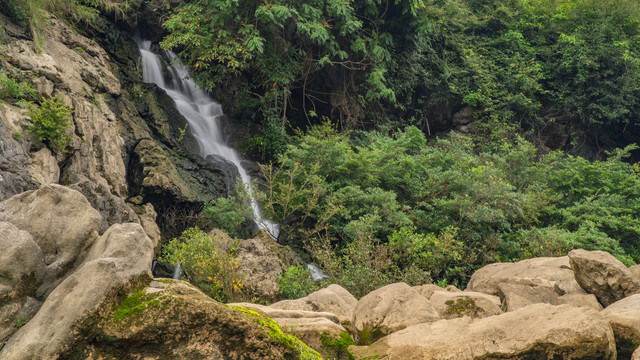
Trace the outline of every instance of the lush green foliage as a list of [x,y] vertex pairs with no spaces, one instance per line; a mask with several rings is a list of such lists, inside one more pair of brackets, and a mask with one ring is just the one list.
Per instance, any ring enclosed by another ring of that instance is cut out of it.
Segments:
[[38,106],[30,105],[28,113],[31,119],[31,125],[28,129],[39,140],[48,143],[54,149],[59,150],[63,150],[67,144],[71,139],[71,135],[67,132],[71,125],[70,120],[72,111],[58,95],[52,99],[43,99]]
[[639,261],[638,238],[640,231],[640,188],[639,167],[622,161],[634,147],[614,151],[608,160],[591,162],[557,152],[543,154],[524,139],[518,138],[513,142],[503,141],[487,150],[474,144],[472,137],[453,134],[427,144],[423,133],[412,127],[388,137],[375,132],[349,135],[340,133],[325,123],[298,137],[279,160],[278,168],[264,167],[268,183],[265,210],[282,223],[289,242],[303,242],[333,279],[358,296],[392,281],[420,283],[426,280],[464,283],[475,267],[497,260],[507,261],[536,256],[560,255],[573,248],[606,249],[627,264]]
[[219,198],[208,204],[204,207],[203,212],[207,219],[208,225],[211,228],[217,228],[222,230],[233,237],[241,237],[243,231],[247,226],[246,219],[252,215],[250,207],[246,205],[238,196],[231,196],[224,198]]
[[471,106],[484,142],[503,138],[521,130],[542,133],[555,123],[563,129],[566,138],[553,146],[578,147],[586,138],[593,146],[602,137],[620,138],[627,125],[637,126],[640,107],[640,7],[635,0],[522,0],[490,1],[484,0],[388,1],[364,0],[345,2],[328,0],[255,2],[231,0],[191,0],[164,24],[171,34],[162,42],[165,47],[179,49],[205,89],[224,88],[226,95],[234,99],[230,105],[247,110],[247,117],[260,110],[263,133],[250,141],[250,148],[274,157],[284,150],[291,128],[327,116],[337,119],[346,129],[366,124],[383,130],[410,125],[418,126],[428,133],[450,125],[437,117],[465,105]]
[[0,70],[0,100],[12,103],[22,100],[27,101],[36,101],[39,97],[38,91],[32,88],[31,84],[23,81],[19,81],[5,73],[4,71]]
[[308,268],[303,268],[294,265],[289,267],[278,279],[279,295],[281,299],[296,299],[304,297],[319,289],[319,285],[311,279],[311,272]]
[[[381,100],[395,101],[395,93],[388,85],[387,75],[395,40],[392,29],[411,32],[413,28],[411,19],[424,4],[422,0],[398,0],[387,2],[372,0],[349,2],[330,0],[291,1],[279,0],[264,3],[245,0],[191,0],[164,24],[170,33],[162,43],[164,48],[181,50],[180,55],[193,70],[201,85],[209,91],[221,86],[228,90],[226,96],[233,96],[241,107],[254,111],[259,110],[262,116],[264,134],[254,139],[254,144],[262,151],[274,154],[282,150],[286,136],[287,122],[290,112],[295,112],[303,118],[317,116],[318,108],[329,101],[336,107],[343,103],[375,103]],[[340,113],[344,121],[352,123],[360,119],[356,111],[341,107]],[[326,77],[334,79],[335,84],[327,84]]]
[[214,299],[224,302],[239,300],[242,293],[242,275],[239,271],[240,264],[234,256],[234,252],[237,245],[236,241],[227,241],[215,238],[197,228],[191,228],[184,231],[180,237],[172,240],[163,247],[163,260],[180,266],[186,279],[197,286]]

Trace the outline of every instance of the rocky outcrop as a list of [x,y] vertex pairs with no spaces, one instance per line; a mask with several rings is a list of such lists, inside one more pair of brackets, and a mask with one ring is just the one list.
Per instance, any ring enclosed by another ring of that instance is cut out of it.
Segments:
[[572,359],[587,358],[616,360],[616,352],[611,326],[594,310],[563,305],[535,304],[512,312],[476,320],[465,318],[418,324],[384,337],[369,347],[350,347],[356,356],[383,359],[490,359],[504,358],[515,359]]
[[354,310],[358,302],[356,298],[340,285],[332,284],[305,297],[294,300],[284,300],[273,304],[269,307],[276,309],[291,310],[301,310],[319,312],[327,312],[335,314],[338,318],[340,323],[345,326],[349,326],[351,322]]
[[617,342],[619,355],[621,358],[628,357],[640,344],[640,294],[627,297],[612,304],[601,312],[602,316],[609,322],[613,330]]
[[405,283],[396,283],[385,286],[370,293],[361,298],[354,310],[352,323],[357,335],[359,343],[370,344],[383,336],[416,324],[435,321],[439,319],[438,313],[429,301]]
[[[50,358],[59,352],[62,345],[69,340],[74,322],[93,309],[109,291],[143,274],[148,274],[153,256],[153,244],[139,224],[133,223],[112,225],[103,235],[99,236],[101,218],[99,214],[79,192],[57,185],[49,185],[37,190],[18,195],[0,203],[0,228],[8,238],[1,237],[7,242],[8,254],[17,258],[7,264],[12,266],[2,273],[3,277],[2,300],[10,303],[8,308],[3,307],[2,321],[12,320],[20,323],[20,328],[10,338],[0,352],[0,359],[15,359]],[[3,333],[4,341],[9,334]]]
[[257,236],[251,239],[242,240],[238,246],[236,252],[236,257],[240,265],[240,269],[244,275],[243,282],[245,288],[249,295],[272,300],[277,298],[278,290],[278,285],[277,281],[279,277],[284,271],[286,267],[282,261],[270,248],[274,246],[278,246],[272,238],[264,232],[260,232]]
[[91,245],[98,236],[101,222],[100,215],[79,192],[59,185],[48,185],[34,191],[29,191],[6,200],[0,204],[0,221],[8,222],[29,233],[42,252],[44,263],[46,267],[41,280],[43,284],[38,290],[38,297],[44,296],[52,290],[67,273],[87,246]]
[[569,263],[569,258],[565,256],[556,258],[537,258],[524,260],[516,263],[499,263],[487,265],[474,273],[468,285],[466,290],[480,292],[501,297],[503,311],[512,311],[536,303],[547,303],[555,305],[559,304],[559,297],[568,294],[587,294],[576,281]]
[[86,358],[90,359],[109,358],[181,359],[320,359],[319,355],[293,336],[282,333],[279,327],[261,311],[240,306],[228,306],[216,302],[188,283],[174,280],[150,281],[141,280],[144,286],[135,281],[107,296],[97,309],[79,321],[72,340],[67,342],[65,349],[59,358]]
[[0,342],[4,342],[14,331],[32,316],[40,305],[39,301],[35,298],[37,290],[40,286],[44,277],[45,268],[43,252],[30,234],[7,222],[0,222],[0,246],[3,250],[0,256]]
[[640,293],[640,280],[636,279],[624,264],[608,253],[603,251],[588,251],[580,249],[569,252],[569,257],[577,282],[588,292],[595,295],[603,306],[606,307],[615,302],[633,294]]

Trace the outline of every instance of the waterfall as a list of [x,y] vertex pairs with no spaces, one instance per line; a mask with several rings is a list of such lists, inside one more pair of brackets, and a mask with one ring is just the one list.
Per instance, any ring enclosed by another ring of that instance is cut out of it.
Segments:
[[[151,42],[138,39],[136,41],[140,49],[143,66],[143,81],[156,84],[165,91],[175,102],[177,110],[188,122],[191,133],[197,141],[200,149],[200,155],[204,158],[210,155],[220,156],[237,167],[241,180],[248,192],[255,222],[276,240],[279,233],[279,226],[263,217],[257,201],[251,187],[251,178],[242,165],[240,156],[236,151],[227,145],[222,133],[220,123],[224,114],[221,105],[215,101],[204,91],[198,87],[189,77],[188,71],[176,54],[167,50],[165,54],[172,63],[164,65],[162,59],[150,50]],[[166,69],[171,78],[166,81],[163,75],[163,69]]]

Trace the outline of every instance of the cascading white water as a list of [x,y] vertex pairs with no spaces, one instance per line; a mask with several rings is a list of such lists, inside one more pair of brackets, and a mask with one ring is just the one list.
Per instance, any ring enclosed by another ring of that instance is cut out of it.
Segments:
[[199,144],[201,155],[204,159],[210,155],[218,155],[236,166],[240,175],[242,182],[246,188],[250,197],[254,220],[258,225],[276,239],[279,233],[279,226],[263,217],[258,204],[252,192],[251,183],[251,178],[241,163],[241,159],[238,153],[226,144],[219,123],[223,114],[222,106],[215,101],[205,92],[199,88],[189,77],[188,71],[175,53],[168,51],[164,53],[172,63],[165,68],[171,76],[170,82],[165,81],[163,74],[164,65],[162,59],[150,50],[152,42],[136,39],[141,53],[143,68],[143,82],[154,83],[164,90],[175,101],[177,110],[183,115],[188,122],[190,131]]

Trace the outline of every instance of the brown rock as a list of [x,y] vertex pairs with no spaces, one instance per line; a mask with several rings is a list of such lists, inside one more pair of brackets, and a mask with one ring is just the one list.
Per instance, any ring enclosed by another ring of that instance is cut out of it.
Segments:
[[294,300],[285,300],[272,304],[270,308],[290,310],[301,310],[334,313],[339,319],[339,323],[348,326],[352,320],[353,312],[358,302],[358,300],[345,289],[335,283],[325,288],[311,294],[306,297]]
[[0,352],[0,359],[19,359],[52,358],[61,351],[62,346],[71,340],[73,327],[76,321],[94,309],[112,289],[127,283],[142,274],[149,274],[153,251],[152,243],[139,224],[124,224],[113,226],[93,244],[84,257],[84,261],[50,293],[40,309],[32,319],[12,336]]
[[635,350],[632,355],[631,360],[640,360],[640,348],[639,348]]
[[482,293],[466,291],[462,292],[436,291],[432,295],[429,300],[439,314],[442,319],[449,319],[467,316],[474,318],[481,318],[500,314],[503,312],[500,307],[500,300],[498,297]]
[[622,263],[610,254],[603,251],[589,251],[578,249],[570,252],[569,257],[576,281],[588,292],[595,295],[601,304],[605,307],[630,295],[635,294],[640,292],[640,281],[633,276]]
[[565,295],[558,297],[558,303],[579,307],[587,307],[592,308],[595,310],[600,311],[603,309],[602,305],[598,302],[597,298],[592,294],[565,294]]
[[[227,359],[231,360],[250,359],[296,359],[300,358],[319,359],[319,355],[297,339],[289,343],[271,333],[280,331],[279,327],[261,311],[240,306],[227,306],[215,301],[188,283],[176,280],[149,281],[141,280],[149,286],[140,290],[139,281],[130,282],[126,288],[115,289],[99,305],[96,310],[88,314],[79,321],[72,338],[67,343],[59,359],[102,359],[106,358],[121,359]],[[123,311],[130,308],[131,304],[141,305],[138,311]]]
[[244,240],[238,245],[236,252],[236,256],[240,264],[240,269],[244,274],[243,283],[247,292],[251,295],[266,299],[276,299],[278,292],[278,286],[277,281],[279,277],[285,270],[285,266],[278,256],[269,250],[266,242],[273,241],[270,237],[259,236],[255,238]]
[[636,294],[625,298],[610,305],[601,312],[602,317],[609,321],[614,333],[618,347],[619,356],[622,358],[629,356],[640,344],[640,294]]
[[413,289],[423,296],[428,299],[432,296],[434,292],[439,291],[444,291],[445,289],[433,284],[424,284],[426,285],[413,286]]
[[296,336],[315,350],[322,351],[322,347],[321,336],[325,333],[333,337],[338,337],[341,333],[346,331],[335,314],[327,312],[323,312],[299,310],[286,310],[275,308],[272,306],[264,306],[256,304],[244,303],[228,304],[231,306],[243,306],[259,310],[263,312],[277,323],[285,331]]
[[30,234],[6,222],[0,222],[0,269],[0,343],[2,343],[17,330],[16,326],[32,316],[40,305],[33,297],[42,281],[45,268],[44,259],[41,249],[35,242]]
[[496,263],[485,266],[474,273],[467,287],[467,290],[476,291],[498,296],[500,292],[498,285],[507,282],[513,281],[513,279],[538,279],[545,280],[557,287],[561,294],[572,293],[584,294],[585,292],[576,281],[572,270],[569,263],[569,257],[545,257],[529,259],[514,263]]
[[629,272],[630,272],[634,275],[636,279],[640,280],[640,265],[635,265],[628,268]]
[[503,283],[497,284],[500,298],[503,299],[502,307],[504,311],[513,311],[525,306],[536,303],[546,303],[554,305],[558,305],[558,297],[563,293],[555,286],[556,284],[547,280],[536,278],[532,279],[526,278],[513,278]]
[[81,250],[89,245],[97,238],[101,222],[100,214],[92,208],[84,196],[78,192],[62,186],[53,184],[44,186],[37,190],[22,193],[0,203],[0,221],[10,222],[18,228],[26,231],[33,236],[35,243],[41,248],[46,266],[45,282],[39,293],[46,294],[57,284],[56,279],[66,274],[70,267],[76,260]]
[[387,334],[400,330],[412,325],[427,322],[432,322],[439,319],[438,313],[429,301],[405,283],[395,283],[383,287],[372,292],[361,298],[353,312],[353,325],[358,335],[358,343],[368,344]]
[[606,321],[594,310],[563,305],[535,304],[516,311],[476,320],[465,318],[418,324],[384,337],[369,347],[350,347],[355,355],[363,357],[376,356],[380,359],[401,359],[405,360],[420,359],[533,359],[576,359],[587,358],[616,360],[616,352],[612,330]]

